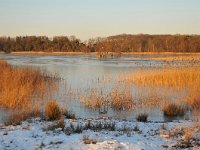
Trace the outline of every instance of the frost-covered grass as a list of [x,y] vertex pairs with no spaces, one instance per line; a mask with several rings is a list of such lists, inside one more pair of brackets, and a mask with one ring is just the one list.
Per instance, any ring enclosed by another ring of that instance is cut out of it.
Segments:
[[[45,149],[71,149],[75,150],[82,149],[82,150],[89,149],[93,150],[102,149],[141,149],[150,150],[163,149],[167,148],[169,149],[186,146],[193,146],[193,149],[198,149],[198,146],[200,146],[200,131],[198,126],[199,122],[189,121],[179,121],[164,123],[160,123],[146,122],[148,123],[138,122],[124,121],[104,119],[64,119],[64,130],[58,127],[51,130],[44,130],[51,126],[52,126],[59,122],[55,121],[45,121],[39,118],[35,119],[29,120],[22,122],[22,124],[17,126],[0,126],[0,149],[9,149],[7,150],[16,149]],[[115,123],[115,130],[110,130],[103,128],[100,130],[94,130],[84,127],[87,126],[89,121],[91,127],[101,122],[103,126],[110,123]],[[80,126],[83,128],[82,132],[76,133],[71,130],[71,134],[66,135],[66,130],[70,130],[71,124],[75,127]]]

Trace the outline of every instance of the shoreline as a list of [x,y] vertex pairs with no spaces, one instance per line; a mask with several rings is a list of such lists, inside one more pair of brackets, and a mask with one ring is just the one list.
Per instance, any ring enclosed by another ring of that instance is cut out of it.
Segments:
[[102,53],[112,54],[121,55],[119,54],[126,55],[149,55],[162,54],[160,55],[165,54],[176,54],[174,55],[183,54],[189,54],[187,55],[195,54],[200,55],[200,52],[189,52],[191,53],[185,52],[177,52],[179,53],[175,52],[59,52],[53,51],[53,52],[37,51],[27,51],[29,52],[23,51],[20,51],[16,52],[9,52],[11,53],[0,52],[0,54],[20,54],[18,55],[22,54],[39,55],[83,55],[87,54],[94,55],[94,54],[96,55]]

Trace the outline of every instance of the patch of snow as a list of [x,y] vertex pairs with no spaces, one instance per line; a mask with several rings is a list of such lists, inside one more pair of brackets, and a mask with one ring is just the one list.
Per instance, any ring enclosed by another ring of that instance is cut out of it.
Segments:
[[[156,123],[150,122],[146,123],[114,120],[103,119],[95,120],[90,121],[95,124],[95,123],[100,121],[103,122],[110,121],[115,122],[116,126],[116,131],[102,130],[98,131],[88,130],[83,130],[83,132],[79,134],[72,133],[71,135],[67,135],[60,129],[56,129],[56,131],[50,131],[42,130],[55,122],[51,122],[43,121],[37,118],[32,120],[31,122],[25,121],[21,125],[17,126],[2,126],[0,129],[0,149],[13,150],[25,150],[27,149],[32,150],[37,149],[52,150],[56,149],[65,150],[71,149],[76,150],[82,149],[83,150],[89,149],[94,150],[101,150],[118,149],[123,150],[131,149],[129,150],[136,149],[155,150],[166,149],[167,147],[172,148],[172,146],[176,144],[176,138],[171,138],[169,132],[173,129],[183,127],[191,127],[196,122],[190,121],[172,122],[166,123]],[[65,126],[69,127],[72,122],[75,125],[80,124],[84,126],[88,121],[81,119],[77,120],[65,119]],[[95,144],[84,144],[83,139],[84,136],[87,136],[91,139],[93,139],[98,142]],[[197,136],[199,137],[200,133],[198,131]],[[198,147],[194,147],[193,149],[198,149]]]

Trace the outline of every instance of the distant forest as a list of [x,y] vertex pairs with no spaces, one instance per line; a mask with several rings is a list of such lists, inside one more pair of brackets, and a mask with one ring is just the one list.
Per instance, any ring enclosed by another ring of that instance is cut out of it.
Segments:
[[7,53],[11,52],[24,51],[34,51],[57,52],[200,52],[200,35],[147,35],[145,34],[133,35],[121,34],[123,35],[109,36],[111,37],[89,39],[88,41],[84,42],[81,41],[74,36],[66,37],[68,36],[61,36],[53,37],[52,39],[45,36],[21,36],[13,38],[9,37],[0,37],[0,51],[3,51]]

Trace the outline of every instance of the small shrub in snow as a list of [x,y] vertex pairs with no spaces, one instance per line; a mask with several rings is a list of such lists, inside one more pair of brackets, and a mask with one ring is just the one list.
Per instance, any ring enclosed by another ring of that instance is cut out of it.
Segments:
[[56,129],[60,129],[59,128],[63,131],[65,127],[64,119],[61,119],[56,122],[55,123],[55,124],[50,125],[45,129],[43,130],[50,131],[55,131]]
[[91,140],[90,140],[88,135],[83,135],[83,140],[84,144],[91,144]]
[[64,119],[61,119],[56,122],[58,128],[62,128],[60,129],[64,130],[65,124]]
[[97,124],[93,126],[94,128],[94,130],[98,130],[98,131],[103,129],[103,125],[101,121],[97,123]]
[[139,114],[136,118],[137,121],[142,122],[147,122],[148,114],[146,113],[143,113]]
[[87,135],[83,135],[83,140],[84,144],[96,144],[98,142],[94,139],[89,138],[89,136]]
[[82,133],[83,129],[82,125],[81,125],[78,123],[77,125],[73,125],[71,122],[70,126],[74,134],[75,133],[80,133],[78,134]]
[[170,104],[169,104],[163,107],[163,111],[165,116],[172,116],[170,117],[179,116],[184,116],[185,112],[185,107],[181,105],[177,105],[177,104],[172,103]]
[[138,132],[141,130],[139,128],[137,124],[133,129],[133,131]]
[[100,121],[93,123],[92,124],[90,119],[86,124],[85,124],[83,129],[86,130],[90,129],[91,130],[95,131],[106,130],[115,131],[116,129],[116,127],[115,122],[109,122],[111,121],[107,122],[109,121],[103,122]]
[[167,125],[166,124],[162,124],[161,127],[162,130],[167,130]]
[[64,131],[66,135],[71,135],[73,133],[73,129],[70,127],[66,127]]
[[129,131],[130,133],[132,129],[124,124],[121,129],[122,132],[127,134]]
[[127,137],[131,137],[131,132],[129,130],[127,133]]
[[116,127],[115,122],[105,122],[104,125],[104,129],[106,130],[115,131]]
[[76,114],[69,111],[65,111],[64,114],[64,116],[68,119],[76,119]]
[[89,121],[84,125],[84,130],[92,129],[92,127],[91,120],[87,120]]

